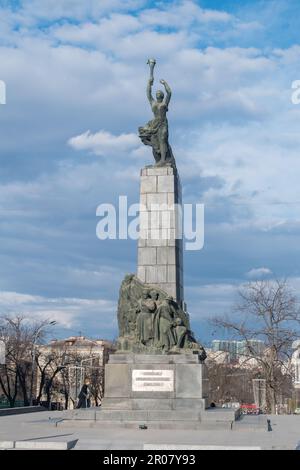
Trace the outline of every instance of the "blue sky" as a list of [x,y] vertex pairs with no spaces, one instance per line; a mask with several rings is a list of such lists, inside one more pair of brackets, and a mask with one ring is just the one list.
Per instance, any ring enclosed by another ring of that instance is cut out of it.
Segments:
[[185,252],[185,295],[195,332],[205,343],[214,338],[206,320],[214,315],[229,312],[235,300],[237,287],[247,281],[264,277],[288,277],[297,293],[300,287],[300,258],[299,129],[300,107],[291,103],[291,83],[299,78],[300,47],[299,32],[300,4],[297,0],[203,1],[80,0],[31,0],[14,2],[0,1],[0,78],[7,84],[7,104],[0,106],[0,308],[3,313],[21,313],[60,321],[59,335],[75,334],[80,331],[87,335],[113,338],[117,336],[116,311],[119,285],[126,272],[134,272],[136,265],[136,245],[134,241],[99,241],[96,237],[96,207],[103,202],[115,203],[120,194],[127,194],[131,203],[138,200],[140,168],[152,161],[150,149],[141,146],[136,136],[137,128],[151,118],[145,95],[145,81],[148,75],[147,57],[157,58],[156,78],[164,77],[174,90],[169,113],[170,139],[182,180],[185,202],[204,203],[206,212],[205,245],[201,252]]

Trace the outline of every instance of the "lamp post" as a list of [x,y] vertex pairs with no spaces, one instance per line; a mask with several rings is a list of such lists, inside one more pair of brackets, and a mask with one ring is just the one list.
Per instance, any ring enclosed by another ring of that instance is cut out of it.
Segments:
[[32,352],[31,350],[32,356],[32,360],[31,375],[30,394],[30,399],[29,403],[31,407],[33,404],[33,382],[34,378],[35,360],[35,348],[37,339],[39,335],[43,328],[50,325],[53,326],[58,322],[54,321],[51,321],[49,322],[41,325],[36,331],[33,338],[32,347]]

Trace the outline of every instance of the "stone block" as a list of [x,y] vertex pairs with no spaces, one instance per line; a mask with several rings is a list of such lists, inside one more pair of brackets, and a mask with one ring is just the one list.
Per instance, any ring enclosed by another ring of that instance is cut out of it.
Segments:
[[164,228],[169,229],[175,229],[176,225],[176,217],[175,210],[170,209],[170,210],[161,211],[160,213],[161,217],[160,216],[161,224],[161,228],[164,229]]
[[123,397],[125,398],[130,396],[130,382],[129,378],[130,374],[130,366],[127,364],[107,364],[105,367],[105,396],[110,398],[119,397]]
[[121,398],[110,398],[104,397],[102,400],[102,409],[113,410],[129,410],[133,409],[133,406],[132,399],[128,398],[129,399]]
[[142,211],[144,212],[140,212],[139,217],[140,230],[140,234],[144,232],[142,231],[148,230],[150,227],[150,212],[146,211]]
[[161,282],[160,284],[160,288],[167,292],[167,293],[175,299],[177,298],[177,291],[176,284],[174,283]]
[[176,254],[177,248],[171,247],[158,247],[157,250],[157,262],[158,264],[162,264],[175,265],[176,263]]
[[131,364],[135,362],[135,354],[133,353],[129,353],[123,354],[119,353],[115,353],[113,354],[109,354],[109,363],[126,364]]
[[150,409],[157,410],[172,410],[173,408],[173,399],[168,399],[158,400],[154,398],[142,399],[144,398],[136,398],[132,400],[133,404],[133,409],[138,410],[146,410],[144,409],[152,410]]
[[199,410],[197,411],[203,410],[207,407],[206,400],[202,398],[197,399],[183,398],[178,398],[178,396],[174,402],[175,408],[177,410],[184,409]]
[[143,248],[138,248],[138,266],[145,265],[156,265],[157,260],[156,259],[156,248],[152,247],[145,247]]
[[68,450],[73,448],[77,444],[78,439],[74,440],[68,441],[53,441],[45,440],[43,441],[39,440],[15,441],[14,448],[20,450]]
[[[147,239],[146,237],[146,246],[149,247],[166,247],[169,245],[169,241],[166,239],[152,239],[148,237]],[[173,243],[175,244],[175,242],[170,242]]]
[[160,229],[162,228],[161,219],[161,212],[159,211],[150,211],[148,212],[149,216],[149,227],[151,230],[156,229]]
[[175,185],[174,176],[168,175],[166,176],[158,176],[157,179],[157,192],[162,193],[170,193],[175,192]]
[[152,210],[166,210],[168,202],[168,200],[167,193],[148,193],[147,196],[147,209]]
[[168,263],[169,248],[167,247],[158,247],[157,249],[156,247],[157,253],[157,263],[161,265],[167,265]]
[[177,201],[175,197],[175,193],[173,191],[172,193],[168,193],[167,196],[167,202],[169,206],[170,206],[174,205]]
[[156,176],[150,176],[146,175],[148,176],[141,176],[141,183],[140,190],[141,194],[152,193],[156,193],[157,191],[157,180]]
[[153,229],[151,228],[149,232],[150,238],[154,240],[167,240],[169,239],[170,229]]
[[167,268],[167,282],[170,283],[175,283],[176,281],[176,265],[168,265]]
[[146,273],[146,283],[162,283],[167,281],[167,270],[166,266],[162,265],[158,265],[154,266],[147,266],[145,267]]
[[14,441],[6,441],[2,440],[4,441],[0,441],[0,450],[13,449],[14,447]]
[[141,280],[139,281],[146,282],[146,271],[144,266],[142,266],[138,265],[137,270],[137,277]]
[[176,384],[176,397],[181,398],[203,398],[202,381],[202,372],[203,364],[176,364],[176,375],[177,379]]
[[141,236],[138,240],[138,246],[139,248],[146,247],[146,240],[145,238],[141,238]]
[[148,211],[147,206],[147,194],[140,194],[140,202],[139,206],[140,206],[139,208],[140,212],[147,211]]
[[168,173],[168,168],[166,167],[155,167],[151,168],[147,168],[147,173],[150,177],[152,175],[156,176],[167,175]]

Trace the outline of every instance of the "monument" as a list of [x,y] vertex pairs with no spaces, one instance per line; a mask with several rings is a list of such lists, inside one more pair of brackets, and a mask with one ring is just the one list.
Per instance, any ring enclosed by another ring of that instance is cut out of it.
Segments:
[[149,422],[158,420],[175,421],[201,421],[200,412],[206,408],[208,396],[208,383],[205,363],[206,353],[191,329],[189,317],[184,300],[183,277],[182,212],[182,201],[181,184],[169,139],[167,113],[171,97],[171,89],[165,80],[159,80],[165,89],[165,93],[160,90],[156,92],[156,100],[152,95],[155,61],[151,58],[148,62],[150,69],[150,76],[147,86],[147,95],[154,117],[143,127],[139,127],[139,137],[144,144],[151,147],[155,163],[142,169],[140,179],[140,233],[138,243],[138,258],[136,274],[126,274],[120,288],[118,310],[119,336],[117,342],[118,349],[115,354],[111,354],[105,368],[105,391],[101,411],[117,419],[141,420]]

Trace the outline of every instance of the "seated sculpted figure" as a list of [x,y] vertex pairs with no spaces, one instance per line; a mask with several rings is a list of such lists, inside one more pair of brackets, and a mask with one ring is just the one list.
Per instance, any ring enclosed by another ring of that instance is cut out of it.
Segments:
[[151,299],[149,291],[145,290],[143,293],[140,305],[140,312],[137,317],[136,328],[137,338],[141,343],[145,345],[149,344],[153,342],[154,335],[153,326],[153,320],[154,313],[156,309],[156,303]]
[[178,317],[175,321],[175,327],[174,327],[177,341],[176,346],[178,348],[184,348],[188,340],[188,331],[186,327],[184,325],[182,319]]
[[176,345],[176,340],[173,329],[174,319],[174,314],[173,309],[171,303],[174,299],[171,297],[167,297],[159,306],[155,315],[154,322],[154,343],[156,347],[162,348],[164,352],[168,352],[170,349]]

